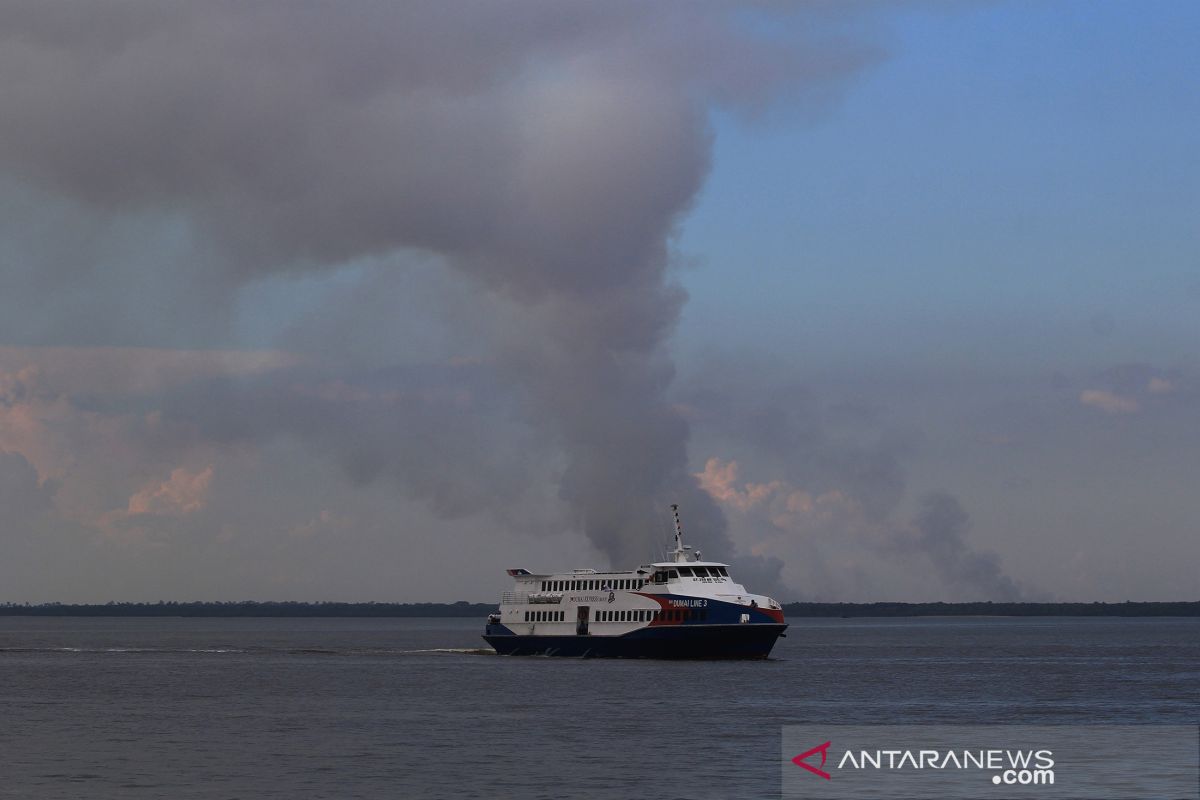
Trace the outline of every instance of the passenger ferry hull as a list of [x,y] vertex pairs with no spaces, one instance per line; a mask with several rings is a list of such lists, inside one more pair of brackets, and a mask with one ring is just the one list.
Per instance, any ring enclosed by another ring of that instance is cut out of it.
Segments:
[[484,639],[501,655],[533,655],[592,658],[705,659],[763,659],[768,657],[776,641],[783,633],[787,624],[751,624],[666,626],[641,628],[618,636],[572,635],[516,635],[500,624],[488,625]]

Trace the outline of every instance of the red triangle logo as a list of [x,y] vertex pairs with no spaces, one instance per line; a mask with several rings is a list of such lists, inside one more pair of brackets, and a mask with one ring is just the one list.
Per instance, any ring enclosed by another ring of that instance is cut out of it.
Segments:
[[827,780],[831,779],[831,775],[823,770],[808,764],[805,760],[819,752],[821,757],[820,764],[823,768],[826,762],[828,748],[831,746],[831,740],[826,742],[805,752],[794,757],[792,761],[794,764],[819,776]]

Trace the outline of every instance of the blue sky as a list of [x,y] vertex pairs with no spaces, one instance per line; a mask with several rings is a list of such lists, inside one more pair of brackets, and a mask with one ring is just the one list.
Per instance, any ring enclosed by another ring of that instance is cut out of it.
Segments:
[[[685,279],[692,296],[679,342],[702,341],[713,318],[734,319],[750,339],[803,350],[808,342],[838,340],[838,356],[912,362],[977,363],[982,351],[999,368],[1051,367],[1058,358],[1079,365],[1092,361],[1189,358],[1193,352],[1200,301],[1197,211],[1200,162],[1193,156],[1200,120],[1195,32],[1200,26],[1200,9],[1192,3],[1002,3],[885,11],[872,21],[871,37],[884,54],[819,115],[776,114],[752,123],[718,114],[715,166],[679,244],[700,263]],[[1101,314],[1113,318],[1114,336],[1092,336],[1088,322]]]

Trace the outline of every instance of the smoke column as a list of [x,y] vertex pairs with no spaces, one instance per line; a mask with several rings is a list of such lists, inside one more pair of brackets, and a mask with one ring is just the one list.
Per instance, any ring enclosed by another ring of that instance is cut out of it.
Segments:
[[[723,515],[688,473],[688,424],[666,399],[674,371],[664,348],[686,296],[670,275],[670,238],[709,170],[712,110],[756,114],[781,92],[824,92],[868,61],[871,54],[813,37],[831,10],[796,8],[773,19],[762,8],[688,3],[428,2],[339,4],[282,2],[175,4],[154,1],[56,7],[40,2],[7,2],[1,11],[0,168],[9,181],[63,198],[101,224],[145,218],[177,226],[205,258],[164,267],[208,288],[202,300],[186,293],[163,302],[227,304],[240,288],[265,276],[334,270],[359,259],[426,253],[525,313],[493,343],[494,366],[515,387],[535,423],[563,456],[560,492],[577,526],[616,563],[640,563],[670,502],[681,502],[690,539],[714,553],[730,553]],[[69,282],[89,269],[85,261],[59,265],[59,279]],[[301,415],[292,435],[330,438],[309,430],[313,418]],[[390,458],[406,457],[398,441]],[[225,403],[244,416],[246,404]]]

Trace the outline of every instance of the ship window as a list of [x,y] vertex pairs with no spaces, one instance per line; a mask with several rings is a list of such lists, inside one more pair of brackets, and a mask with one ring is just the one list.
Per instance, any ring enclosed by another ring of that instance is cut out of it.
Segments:
[[675,569],[667,570],[667,576],[668,580],[678,580],[679,576],[677,571]]
[[729,577],[726,567],[718,567],[719,574],[723,577]]
[[656,572],[653,576],[653,582],[656,584],[661,584],[666,583],[667,577],[665,572]]
[[679,574],[684,577],[692,577],[693,575],[692,568],[688,567],[680,567],[678,570]]

